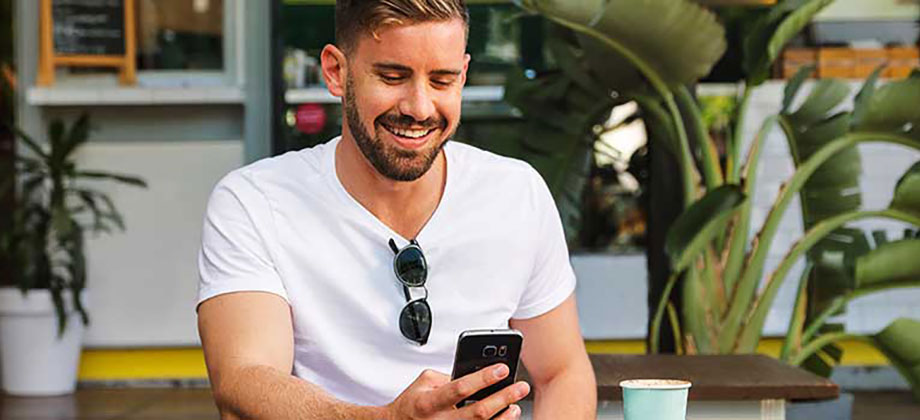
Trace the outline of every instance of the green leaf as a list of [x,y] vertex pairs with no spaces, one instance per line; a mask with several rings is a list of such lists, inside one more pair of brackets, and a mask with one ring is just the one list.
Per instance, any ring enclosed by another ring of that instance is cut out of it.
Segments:
[[[670,86],[691,83],[707,75],[726,49],[724,29],[716,20],[715,15],[700,5],[687,0],[627,0],[613,1],[591,0],[582,1],[560,0],[522,0],[519,4],[528,9],[538,12],[559,23],[600,41],[603,45],[583,45],[588,56],[598,58],[597,62],[604,62],[605,57],[625,57],[647,77],[649,70]],[[596,74],[603,74],[602,68]]]
[[891,361],[893,365],[911,385],[915,399],[920,400],[920,324],[917,320],[906,318],[900,318],[890,323],[887,327],[872,338],[877,348]]
[[863,114],[858,121],[854,121],[856,130],[870,132],[885,132],[908,136],[920,142],[920,106],[917,106],[917,99],[920,95],[920,78],[908,78],[888,83],[878,89],[870,98]]
[[865,82],[854,100],[853,114],[852,121],[854,126],[858,126],[866,112],[872,97],[875,94],[877,82],[882,70],[884,70],[885,66],[879,66],[870,76]]
[[914,239],[908,239],[882,244],[872,251],[856,259],[855,279],[857,291],[864,290],[879,290],[920,284],[920,257],[920,240]]
[[915,214],[920,214],[920,161],[918,161],[903,175],[897,184],[892,202],[889,207]]
[[96,171],[76,171],[75,176],[79,178],[87,178],[98,179],[111,180],[143,188],[147,187],[146,183],[142,178],[127,175],[104,172]]
[[694,203],[679,216],[669,230],[665,242],[665,250],[671,261],[673,271],[680,272],[687,268],[712,240],[723,231],[730,218],[745,200],[745,196],[740,187],[735,185],[723,185],[709,192],[699,200]]
[[801,67],[794,76],[788,82],[784,90],[784,96],[782,106],[780,113],[785,114],[787,113],[797,95],[805,81],[813,74],[817,66],[811,65]]
[[827,79],[818,81],[803,104],[793,113],[788,118],[798,124],[811,124],[821,119],[825,118],[828,112],[839,106],[849,96],[849,88],[847,84],[839,80]]
[[771,9],[770,13],[758,19],[749,31],[743,42],[743,51],[744,55],[742,64],[749,86],[756,86],[762,84],[769,76],[770,68],[778,57],[780,52],[789,41],[797,35],[813,18],[817,14],[835,0],[785,0]]

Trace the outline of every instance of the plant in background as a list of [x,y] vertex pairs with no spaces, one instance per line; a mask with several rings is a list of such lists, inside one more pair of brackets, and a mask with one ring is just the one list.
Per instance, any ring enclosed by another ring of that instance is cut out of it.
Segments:
[[[136,177],[78,168],[74,155],[78,148],[87,141],[90,128],[88,116],[83,115],[69,126],[59,119],[53,120],[48,127],[48,147],[44,148],[25,133],[11,127],[31,155],[18,154],[15,158],[16,183],[6,179],[0,186],[0,197],[14,193],[13,225],[9,232],[0,232],[0,255],[10,262],[14,284],[25,293],[34,289],[48,289],[51,293],[58,320],[58,335],[63,334],[68,316],[66,308],[71,306],[81,316],[84,323],[89,321],[80,297],[86,283],[86,268],[84,252],[84,232],[110,232],[114,228],[124,230],[123,219],[108,195],[90,187],[87,181],[108,180],[139,187],[146,187],[146,182]],[[69,298],[71,303],[67,304],[64,298]]]
[[[552,21],[554,36],[548,43],[560,72],[551,78],[528,81],[532,88],[512,102],[528,117],[580,134],[592,120],[591,105],[610,106],[611,100],[638,102],[651,138],[675,155],[681,174],[685,210],[670,229],[665,245],[673,270],[652,322],[651,351],[656,352],[662,317],[668,316],[681,351],[688,354],[754,353],[767,315],[791,266],[817,243],[850,222],[871,217],[893,219],[920,227],[920,165],[916,165],[898,182],[894,199],[888,209],[865,211],[839,207],[830,217],[816,218],[772,274],[763,279],[766,258],[781,218],[793,198],[808,184],[814,193],[841,171],[859,172],[859,166],[847,165],[846,156],[858,153],[855,145],[880,141],[920,150],[920,74],[876,88],[873,76],[861,90],[852,111],[828,115],[842,99],[839,82],[821,80],[796,110],[790,108],[807,75],[807,70],[788,83],[781,113],[764,120],[745,159],[741,161],[742,127],[752,88],[764,82],[784,45],[801,31],[831,0],[784,0],[759,15],[743,41],[745,82],[740,93],[738,117],[726,143],[724,165],[689,86],[705,76],[726,50],[724,29],[710,11],[689,0],[587,0],[576,2],[560,0],[519,0],[519,5]],[[920,285],[920,240],[912,237],[885,244],[847,262],[851,280],[821,313],[805,322],[808,277],[802,278],[792,319],[781,358],[795,365],[823,356],[839,361],[838,349],[828,344],[855,336],[825,328],[826,320],[851,299],[880,290]],[[763,140],[777,125],[784,130],[798,168],[781,189],[760,231],[750,238],[751,200]],[[920,399],[920,322],[901,318],[874,337],[862,338],[876,344],[911,382]],[[556,141],[567,151],[587,147],[574,135]],[[803,202],[824,204],[847,199],[824,191],[815,202],[809,194]],[[568,108],[556,107],[545,98],[578,98],[571,88],[583,97]],[[683,289],[680,314],[668,297],[677,285]],[[580,173],[562,169],[554,180],[576,180]],[[823,165],[837,158],[836,171]]]

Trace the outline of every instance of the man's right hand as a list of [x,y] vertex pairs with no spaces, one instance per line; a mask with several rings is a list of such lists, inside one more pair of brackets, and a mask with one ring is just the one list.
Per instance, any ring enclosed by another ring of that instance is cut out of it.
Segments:
[[498,419],[503,420],[519,419],[522,410],[515,403],[525,397],[530,391],[530,386],[525,382],[518,382],[507,387],[476,403],[458,409],[454,406],[462,400],[491,385],[500,381],[508,375],[509,369],[505,364],[496,364],[453,381],[445,374],[431,370],[424,370],[416,380],[391,403],[385,407],[390,420],[411,420],[490,419],[504,408],[509,407]]

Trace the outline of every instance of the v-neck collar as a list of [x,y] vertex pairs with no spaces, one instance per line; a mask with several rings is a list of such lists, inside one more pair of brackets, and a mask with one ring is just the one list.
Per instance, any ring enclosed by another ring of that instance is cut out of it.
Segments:
[[[408,243],[410,239],[416,239],[424,246],[426,237],[430,237],[432,231],[437,225],[441,215],[448,204],[451,194],[452,186],[455,175],[455,164],[450,151],[452,142],[448,141],[442,149],[445,156],[445,185],[439,202],[434,211],[415,238],[406,238],[396,232],[365,207],[347,191],[338,176],[336,170],[336,152],[338,144],[341,140],[341,135],[328,142],[325,157],[325,170],[328,180],[336,194],[342,201],[344,205],[360,217],[370,220],[370,224],[383,236],[396,240],[402,245]],[[386,244],[385,240],[382,244]]]

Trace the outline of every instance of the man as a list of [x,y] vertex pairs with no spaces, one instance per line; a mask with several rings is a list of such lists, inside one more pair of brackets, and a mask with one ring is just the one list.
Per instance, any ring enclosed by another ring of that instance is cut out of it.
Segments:
[[336,46],[326,46],[321,55],[323,76],[332,95],[343,98],[343,135],[323,145],[261,161],[227,175],[215,188],[208,206],[200,258],[199,328],[214,395],[223,418],[362,419],[486,419],[506,409],[498,419],[519,418],[518,402],[530,392],[530,384],[519,382],[479,402],[456,409],[454,404],[508,375],[508,366],[495,365],[451,382],[449,376],[458,334],[467,329],[515,327],[525,335],[521,361],[530,374],[535,394],[534,412],[537,419],[594,419],[596,398],[594,378],[579,331],[574,296],[574,281],[559,218],[545,183],[529,165],[449,141],[459,123],[462,91],[470,58],[465,52],[468,18],[463,0],[338,0],[336,7]]

